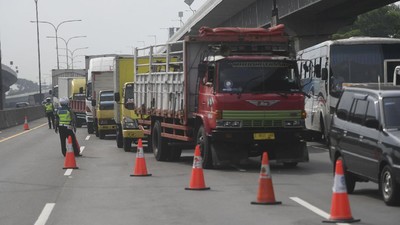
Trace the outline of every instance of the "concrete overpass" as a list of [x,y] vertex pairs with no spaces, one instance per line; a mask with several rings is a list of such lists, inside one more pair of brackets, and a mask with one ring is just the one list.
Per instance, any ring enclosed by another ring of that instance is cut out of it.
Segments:
[[[341,27],[352,24],[357,17],[359,15],[372,10],[399,1],[397,0],[276,0],[277,7],[279,11],[279,16],[280,22],[286,25],[288,34],[294,37],[296,41],[296,49],[299,50],[313,45],[326,40]],[[178,40],[187,34],[192,35],[196,34],[201,26],[217,27],[222,26],[245,27],[269,27],[272,13],[273,0],[209,0],[200,8],[196,12],[171,38],[170,41]]]
[[9,91],[10,86],[16,82],[17,80],[17,73],[9,67],[5,65],[1,64],[2,85],[1,88],[2,95],[2,99],[0,99],[0,103],[2,103],[2,105],[5,101],[5,92]]

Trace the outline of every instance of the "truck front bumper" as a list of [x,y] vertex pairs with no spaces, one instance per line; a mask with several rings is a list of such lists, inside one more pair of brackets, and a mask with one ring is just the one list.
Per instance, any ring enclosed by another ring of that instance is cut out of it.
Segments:
[[135,139],[140,138],[144,138],[144,131],[139,129],[131,129],[129,130],[123,130],[123,138],[130,138]]
[[303,140],[304,129],[267,129],[254,129],[226,130],[213,130],[210,137],[211,139],[214,163],[216,166],[227,159],[238,158],[244,158],[258,156],[264,152],[268,152],[269,159],[275,162],[281,163],[304,162],[309,161],[308,150],[306,144]]
[[221,129],[213,130],[211,134],[212,141],[238,143],[249,143],[272,142],[281,142],[286,143],[289,141],[298,141],[303,140],[306,133],[305,129],[299,128],[300,129],[294,128],[292,129],[267,129],[269,130],[263,129]]
[[116,129],[116,125],[98,125],[98,130],[105,131],[109,131],[115,133]]

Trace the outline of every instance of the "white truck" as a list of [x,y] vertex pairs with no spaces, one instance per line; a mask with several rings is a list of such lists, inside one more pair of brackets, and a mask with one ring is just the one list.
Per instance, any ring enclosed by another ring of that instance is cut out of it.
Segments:
[[[52,72],[52,90],[50,94],[53,98],[53,102],[57,107],[59,97],[69,97],[68,93],[69,91],[69,85],[64,83],[60,80],[66,79],[81,78],[86,78],[86,73],[84,69],[53,69]],[[59,85],[60,82],[64,84],[60,84],[63,86],[60,94]]]
[[[89,134],[93,134],[97,126],[96,121],[96,99],[99,91],[104,90],[113,90],[114,86],[113,84],[114,64],[114,60],[116,55],[112,54],[107,55],[102,55],[86,56],[85,59],[87,71],[86,106],[86,116],[87,130]],[[98,132],[95,134],[98,135]]]

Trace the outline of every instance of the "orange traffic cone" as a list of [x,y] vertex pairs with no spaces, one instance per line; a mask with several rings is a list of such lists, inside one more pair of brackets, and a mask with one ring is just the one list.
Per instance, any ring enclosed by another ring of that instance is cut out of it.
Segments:
[[353,219],[350,208],[345,181],[344,172],[343,167],[342,160],[337,160],[336,163],[335,175],[334,180],[332,201],[330,217],[329,220],[323,221],[329,223],[346,223],[359,222],[361,219]]
[[281,204],[281,202],[277,201],[275,201],[275,197],[273,188],[271,175],[270,172],[269,161],[267,152],[264,152],[263,155],[262,159],[261,168],[259,179],[259,187],[257,197],[257,201],[255,202],[251,202],[251,204],[266,205],[270,205]]
[[78,142],[76,136],[75,139],[75,143],[78,150],[80,151],[80,146]]
[[200,152],[200,146],[198,145],[196,145],[193,164],[191,177],[190,184],[188,188],[185,188],[185,190],[209,190],[210,188],[211,187],[206,187],[205,184],[204,176],[202,166],[202,158]]
[[66,153],[64,165],[63,169],[78,169],[78,167],[76,165],[75,155],[73,150],[72,143],[72,137],[70,136],[68,136],[67,150]]
[[144,155],[142,143],[142,139],[139,139],[138,142],[136,157],[135,165],[133,174],[129,175],[132,176],[150,176],[153,174],[148,174],[145,160]]
[[29,124],[28,126],[27,116],[25,116],[24,127],[23,125],[24,129],[25,130],[29,130]]

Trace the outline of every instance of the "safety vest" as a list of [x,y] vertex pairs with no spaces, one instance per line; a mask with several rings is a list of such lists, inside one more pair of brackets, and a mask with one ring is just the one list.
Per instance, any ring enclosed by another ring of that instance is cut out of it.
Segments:
[[53,110],[53,104],[51,103],[47,103],[46,102],[45,107],[46,112],[52,112]]
[[62,125],[70,125],[72,120],[71,114],[69,110],[67,109],[69,108],[59,108],[57,112],[59,119],[59,124]]

